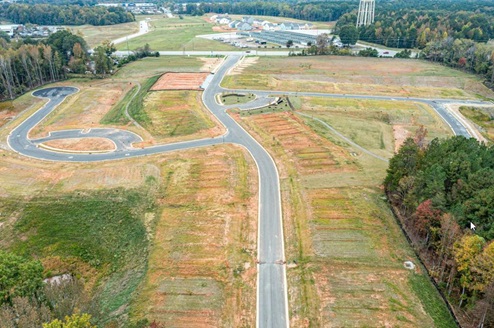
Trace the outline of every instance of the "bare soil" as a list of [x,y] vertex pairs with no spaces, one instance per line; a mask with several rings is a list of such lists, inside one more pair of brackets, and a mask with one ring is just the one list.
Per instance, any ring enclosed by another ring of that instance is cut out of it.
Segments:
[[165,90],[201,90],[201,85],[205,80],[209,73],[164,73],[158,80],[151,89],[152,91]]
[[52,140],[44,143],[45,146],[56,149],[67,151],[111,151],[115,149],[114,143],[108,139],[102,138],[74,138],[70,139],[66,139]]

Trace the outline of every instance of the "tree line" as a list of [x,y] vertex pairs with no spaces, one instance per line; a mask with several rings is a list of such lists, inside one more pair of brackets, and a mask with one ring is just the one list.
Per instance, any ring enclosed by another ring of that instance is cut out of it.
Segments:
[[86,24],[93,25],[111,25],[135,21],[133,14],[124,10],[124,8],[118,7],[91,6],[65,5],[61,6],[46,4],[37,4],[33,5],[19,4],[3,4],[0,8],[0,16],[4,17],[16,24],[26,24],[28,23],[42,25],[82,25]]
[[494,148],[479,143],[474,139],[455,137],[444,140],[434,139],[426,146],[424,140],[427,131],[421,128],[415,137],[407,139],[396,155],[391,159],[384,184],[388,198],[398,215],[404,229],[419,253],[421,258],[459,316],[458,318],[464,327],[491,327],[494,323],[494,216]]
[[201,15],[205,13],[215,13],[222,14],[226,13],[240,15],[257,15],[282,17],[313,21],[336,21],[341,15],[358,7],[358,3],[354,1],[350,2],[343,1],[329,2],[288,3],[287,2],[263,1],[257,1],[253,2],[247,1],[245,2],[204,2],[197,5],[195,3],[187,4],[185,11],[181,5],[177,6],[181,14]]

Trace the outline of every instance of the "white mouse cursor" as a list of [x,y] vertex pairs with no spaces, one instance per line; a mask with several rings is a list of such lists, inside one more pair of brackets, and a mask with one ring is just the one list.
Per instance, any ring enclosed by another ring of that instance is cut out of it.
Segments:
[[474,231],[475,231],[476,227],[471,221],[470,223],[470,229]]

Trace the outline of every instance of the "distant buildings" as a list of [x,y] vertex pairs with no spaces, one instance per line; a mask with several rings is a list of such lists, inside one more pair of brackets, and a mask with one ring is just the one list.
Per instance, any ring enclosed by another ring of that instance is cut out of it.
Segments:
[[105,3],[98,3],[97,6],[112,7],[123,7],[127,11],[131,12],[134,14],[159,14],[163,13],[167,14],[164,8],[160,8],[154,3],[143,3],[139,2],[133,3],[120,3],[109,2]]
[[0,30],[8,34],[12,38],[17,36],[23,38],[29,38],[27,37],[36,38],[44,38],[60,30],[63,30],[64,28],[60,26],[41,26],[29,24],[28,25],[16,24],[10,25],[0,25]]
[[220,15],[214,15],[210,17],[210,20],[216,24],[226,26],[230,29],[236,29],[240,31],[262,30],[271,31],[282,31],[299,30],[303,30],[312,29],[313,25],[309,23],[305,23],[285,22],[279,24],[270,22],[271,21],[257,19],[251,16],[246,16],[242,17],[242,20],[233,20],[226,14],[222,14]]

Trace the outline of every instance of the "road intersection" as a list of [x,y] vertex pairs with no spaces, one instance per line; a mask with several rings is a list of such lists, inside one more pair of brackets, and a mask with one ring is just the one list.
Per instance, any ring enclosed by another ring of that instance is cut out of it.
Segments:
[[[209,82],[202,95],[202,100],[207,108],[212,112],[225,127],[227,131],[224,135],[212,138],[141,148],[132,147],[133,143],[141,141],[139,136],[128,131],[113,129],[69,130],[52,132],[49,136],[38,139],[29,139],[29,132],[69,96],[79,90],[72,87],[59,87],[43,89],[33,92],[33,96],[49,99],[48,103],[12,130],[8,138],[8,145],[17,153],[42,160],[76,162],[91,162],[115,160],[214,145],[222,143],[230,143],[243,146],[253,157],[257,166],[259,177],[258,261],[257,300],[257,327],[288,327],[289,323],[285,257],[279,179],[277,168],[270,154],[227,113],[226,109],[233,106],[224,106],[216,103],[216,95],[223,92],[242,92],[255,94],[257,99],[249,103],[235,106],[245,110],[269,104],[278,96],[297,96],[366,99],[397,101],[412,101],[425,103],[433,107],[452,129],[455,134],[470,137],[470,133],[463,123],[448,111],[445,105],[449,103],[481,104],[483,102],[458,100],[439,100],[416,98],[330,94],[306,92],[268,91],[256,90],[230,90],[222,88],[220,84],[223,78],[241,59],[241,55],[229,55],[215,74],[211,76]],[[116,147],[114,151],[95,153],[78,153],[58,152],[40,147],[40,143],[50,140],[86,137],[103,137],[113,141]]]

